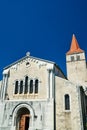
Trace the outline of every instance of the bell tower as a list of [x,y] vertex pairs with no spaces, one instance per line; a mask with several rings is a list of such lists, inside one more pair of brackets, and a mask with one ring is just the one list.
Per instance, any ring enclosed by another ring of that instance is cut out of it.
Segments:
[[86,80],[86,61],[85,54],[84,50],[81,49],[74,34],[73,33],[71,44],[70,50],[66,53],[66,59],[67,73],[67,78],[71,81],[75,82],[76,83],[84,83]]

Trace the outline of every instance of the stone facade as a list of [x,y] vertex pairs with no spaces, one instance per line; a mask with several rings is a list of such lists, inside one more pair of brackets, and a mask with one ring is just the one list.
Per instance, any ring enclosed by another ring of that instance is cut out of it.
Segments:
[[[67,55],[66,58],[67,63],[66,61],[67,67],[67,75],[69,80],[73,82],[77,82],[75,83],[80,84],[81,83],[86,84],[87,80],[87,75],[86,62],[85,53],[84,52],[82,53],[77,53],[79,54],[75,53],[77,54]],[[75,58],[74,59],[74,61],[71,61],[71,57]],[[80,59],[80,60],[77,59],[79,55]]]
[[[62,129],[67,130],[83,130],[83,126],[82,121],[83,123],[81,116],[81,112],[80,114],[81,110],[80,96],[80,92],[79,87],[74,84],[73,83],[61,78],[57,77],[56,78],[56,126],[57,130],[64,130]],[[65,110],[65,104],[64,97],[67,93],[70,97],[70,108],[69,110]]]
[[[53,62],[45,60],[30,56],[28,52],[26,56],[19,60],[4,68],[3,73],[3,78],[1,82],[0,83],[0,130],[86,130],[86,106],[85,97],[86,97],[83,87],[84,89],[84,83],[86,89],[86,84],[85,84],[86,78],[86,61],[84,57],[84,53],[80,53],[79,51],[79,55],[81,55],[82,60],[81,60],[77,62],[73,61],[71,63],[71,59],[72,53],[71,55],[69,51],[69,55],[66,55],[67,69],[69,80],[67,79],[59,67]],[[77,81],[76,77],[80,75],[81,75]],[[76,58],[76,53],[72,55]],[[77,71],[75,70],[77,67]],[[82,70],[80,73],[80,69]],[[78,82],[81,81],[83,82]]]

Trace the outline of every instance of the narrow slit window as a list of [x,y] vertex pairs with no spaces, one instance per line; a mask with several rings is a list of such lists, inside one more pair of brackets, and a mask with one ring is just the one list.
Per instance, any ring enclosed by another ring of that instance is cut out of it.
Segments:
[[18,92],[18,81],[16,81],[15,84],[15,92],[13,93],[17,94]]
[[71,61],[74,61],[74,56],[71,56]]
[[78,62],[80,60],[80,56],[78,54],[77,59]]
[[30,93],[33,93],[33,80],[30,80]]
[[70,98],[68,94],[66,94],[65,97],[65,110],[70,110]]
[[25,79],[25,92],[23,93],[27,94],[28,92],[28,76],[26,76]]
[[23,92],[23,81],[20,81],[20,92],[18,93],[22,94]]
[[35,82],[35,93],[38,93],[38,79],[36,79]]

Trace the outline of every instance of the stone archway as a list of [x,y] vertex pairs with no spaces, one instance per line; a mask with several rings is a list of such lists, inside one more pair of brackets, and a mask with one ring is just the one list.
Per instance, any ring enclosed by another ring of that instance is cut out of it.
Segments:
[[33,108],[29,105],[27,104],[22,104],[22,103],[18,105],[14,108],[16,109],[13,109],[13,110],[12,114],[13,112],[12,117],[12,126],[11,130],[21,130],[21,128],[19,128],[21,124],[19,124],[23,122],[21,121],[26,122],[24,123],[25,127],[25,128],[22,129],[25,130],[27,129],[30,130],[32,129],[33,130],[34,124],[33,126],[34,121],[34,117],[35,113]]
[[21,108],[17,111],[16,122],[16,130],[29,130],[30,118],[30,112],[27,108],[23,107]]

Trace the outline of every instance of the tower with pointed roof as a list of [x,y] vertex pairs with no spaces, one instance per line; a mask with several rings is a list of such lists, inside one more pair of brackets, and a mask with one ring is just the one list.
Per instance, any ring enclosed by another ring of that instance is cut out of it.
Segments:
[[81,49],[74,34],[73,33],[71,44],[70,50],[66,53],[66,60],[67,72],[67,76],[69,80],[74,82],[78,84],[83,83],[85,83],[86,79],[86,70],[87,72],[86,67],[86,61],[85,54],[84,50]]
[[[84,89],[84,85],[78,85],[74,83],[77,79],[77,81],[85,81],[86,77],[86,63],[84,50],[80,49],[78,42],[73,34],[70,50],[69,50],[66,55],[67,63],[68,80],[61,70],[57,64],[51,61],[46,60],[31,56],[29,52],[26,53],[26,56],[7,66],[3,69],[3,77],[1,81],[0,82],[0,130],[86,130],[87,126],[87,120],[86,122],[87,112],[87,97],[85,94]],[[70,82],[73,80],[74,82]]]

